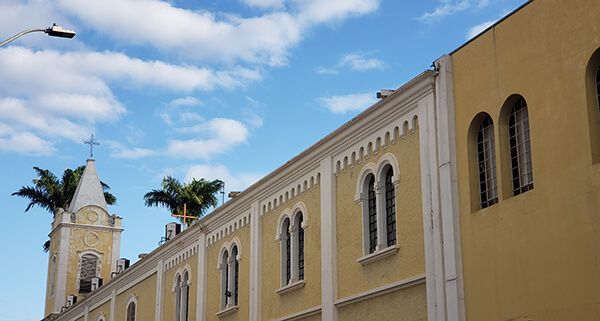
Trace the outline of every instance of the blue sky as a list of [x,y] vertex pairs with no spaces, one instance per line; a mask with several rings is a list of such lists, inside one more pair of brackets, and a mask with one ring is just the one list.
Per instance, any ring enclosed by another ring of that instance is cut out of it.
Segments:
[[430,67],[433,60],[456,49],[468,39],[526,1],[522,0],[225,0],[206,1],[110,0],[0,0],[0,41],[23,30],[56,24],[78,32],[72,40],[49,37],[42,33],[27,34],[0,49],[0,200],[5,233],[0,248],[0,308],[0,321],[40,320],[43,316],[48,255],[41,250],[50,230],[51,214],[38,208],[23,213],[28,201],[10,195],[34,178],[33,165],[61,174],[65,167],[73,168],[85,164],[90,149],[82,143],[93,133],[101,145],[93,153],[101,180],[110,185],[119,205],[109,207],[109,211],[123,217],[121,256],[136,261],[139,254],[153,251],[171,217],[165,209],[144,207],[143,194],[158,187],[163,177],[169,174],[185,182],[193,178],[223,179],[227,192],[247,187],[376,102],[376,91],[396,88]]

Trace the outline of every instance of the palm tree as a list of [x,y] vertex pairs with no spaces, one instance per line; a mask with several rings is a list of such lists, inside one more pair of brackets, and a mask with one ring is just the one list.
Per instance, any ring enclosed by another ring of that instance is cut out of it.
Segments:
[[[69,169],[65,169],[60,180],[51,171],[34,166],[38,178],[32,180],[34,186],[24,186],[16,192],[12,193],[12,196],[18,196],[31,200],[24,212],[28,211],[33,207],[38,206],[55,215],[59,208],[67,209],[74,196],[79,180],[85,169],[85,165],[79,167],[74,170]],[[116,204],[116,197],[109,192],[110,187],[101,181],[106,203],[110,205]],[[44,252],[48,252],[50,245],[49,239],[43,246]]]
[[188,216],[194,216],[194,219],[186,219],[183,223],[188,226],[204,215],[207,210],[211,207],[216,207],[218,200],[215,195],[223,188],[224,182],[219,180],[208,181],[204,179],[196,180],[195,178],[188,184],[180,182],[171,176],[166,176],[161,183],[162,189],[155,189],[149,192],[144,195],[145,205],[150,207],[153,206],[161,206],[165,207],[173,214],[180,215],[184,215],[184,206],[186,207]]

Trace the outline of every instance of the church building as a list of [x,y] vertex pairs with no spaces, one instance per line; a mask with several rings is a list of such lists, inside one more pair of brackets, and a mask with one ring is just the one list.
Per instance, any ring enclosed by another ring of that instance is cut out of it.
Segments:
[[600,2],[596,0],[531,0],[456,50],[437,59],[432,66],[396,90],[381,91],[378,102],[183,231],[169,225],[168,241],[131,266],[119,257],[121,217],[108,214],[93,159],[89,161],[69,210],[58,213],[52,226],[45,320],[99,321],[362,320],[438,320],[442,321],[487,320],[596,320],[600,314],[600,54]]

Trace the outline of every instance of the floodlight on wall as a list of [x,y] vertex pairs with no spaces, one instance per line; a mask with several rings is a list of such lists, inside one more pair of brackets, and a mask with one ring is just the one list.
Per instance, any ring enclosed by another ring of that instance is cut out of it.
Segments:
[[54,23],[51,27],[43,28],[39,28],[29,29],[21,32],[1,43],[0,42],[0,47],[1,47],[18,38],[26,34],[33,32],[43,32],[49,35],[49,36],[67,38],[72,38],[76,35],[76,31],[64,29],[62,27],[58,26]]

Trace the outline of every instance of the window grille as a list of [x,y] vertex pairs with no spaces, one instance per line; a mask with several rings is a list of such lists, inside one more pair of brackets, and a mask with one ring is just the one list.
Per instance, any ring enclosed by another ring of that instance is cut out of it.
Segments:
[[511,158],[513,190],[513,195],[518,195],[529,190],[533,189],[533,180],[531,154],[528,114],[528,110],[524,99],[520,98],[516,103],[510,113],[509,118],[509,138]]
[[91,284],[92,278],[96,277],[97,271],[98,257],[92,254],[85,254],[81,257],[80,274],[80,278],[79,293],[91,293]]
[[224,309],[226,308],[229,301],[230,294],[228,290],[229,278],[228,252],[226,250],[223,254],[221,268],[222,266],[221,272],[222,270],[222,287],[221,291],[222,295],[222,304],[221,308]]
[[385,180],[386,196],[386,212],[387,234],[387,246],[396,245],[396,217],[395,194],[395,188],[393,182],[392,184],[393,169],[390,167],[387,172]]
[[375,252],[377,244],[377,223],[376,200],[376,196],[374,188],[374,177],[375,176],[371,175],[368,181],[368,208],[369,238],[369,252],[371,253]]
[[285,253],[286,275],[286,284],[290,283],[291,277],[291,235],[289,230],[290,224],[290,223],[289,219],[286,219],[284,223],[283,227],[285,231]]
[[238,292],[239,272],[239,264],[237,258],[238,251],[236,246],[232,250],[233,265],[234,273],[234,282],[233,291],[234,301],[234,305],[238,305]]
[[182,287],[182,295],[183,297],[182,302],[184,305],[182,309],[183,311],[183,316],[182,321],[188,321],[189,303],[189,289],[188,280],[189,278],[187,272],[186,272],[184,276]]
[[299,279],[302,280],[304,279],[304,229],[302,228],[302,224],[303,220],[302,213],[299,213],[298,218],[298,224],[297,222],[298,228],[298,265]]
[[126,316],[127,314],[126,320],[129,321],[135,321],[136,316],[135,313],[135,307],[136,307],[134,302],[131,302],[127,307]]
[[494,132],[493,122],[488,115],[482,122],[478,130],[477,135],[478,166],[479,174],[480,196],[480,202],[481,208],[486,208],[498,202],[498,193],[496,171],[495,151]]
[[175,321],[181,321],[181,293],[181,276],[177,276],[175,283]]

